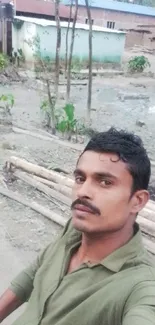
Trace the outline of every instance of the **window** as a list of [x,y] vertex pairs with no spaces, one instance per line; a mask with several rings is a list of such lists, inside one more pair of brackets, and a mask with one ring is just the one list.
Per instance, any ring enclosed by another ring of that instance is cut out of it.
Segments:
[[[89,21],[87,17],[85,20],[85,24],[89,24]],[[94,23],[94,19],[92,19],[92,26]]]
[[115,27],[115,22],[108,21],[107,24],[107,28],[114,29]]

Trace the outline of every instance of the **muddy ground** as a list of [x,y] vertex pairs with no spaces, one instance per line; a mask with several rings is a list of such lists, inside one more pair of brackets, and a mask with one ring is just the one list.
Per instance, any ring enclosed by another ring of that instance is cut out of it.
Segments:
[[[155,161],[155,79],[143,76],[136,78],[134,77],[114,76],[109,78],[98,77],[94,77],[93,84],[92,119],[92,127],[100,131],[106,130],[111,126],[122,128],[135,132],[142,137],[151,159]],[[1,249],[3,245],[4,238],[12,249],[22,265],[26,265],[36,257],[38,253],[49,241],[53,241],[60,230],[59,226],[46,219],[41,215],[15,202],[0,195],[0,201]],[[0,183],[4,176],[3,168],[9,156],[14,155],[40,165],[52,168],[60,167],[71,174],[73,170],[79,154],[76,150],[66,148],[53,142],[49,142],[21,134],[15,134],[10,126],[5,126],[0,124]],[[42,117],[40,113],[40,101],[44,94],[41,91],[42,87],[39,82],[35,80],[32,72],[27,72],[26,76],[27,80],[25,83],[13,83],[10,85],[0,86],[0,94],[5,93],[12,93],[15,98],[15,104],[12,110],[13,120],[13,124],[20,127],[31,130],[37,130],[42,128]],[[43,205],[58,213],[68,217],[70,213],[69,208],[64,207],[60,202],[54,201],[50,201],[43,195],[20,181],[15,181],[12,183],[8,180],[7,184],[8,188],[29,198],[29,200],[34,200]],[[75,105],[77,117],[85,118],[86,113],[87,85],[72,86],[72,100]],[[60,106],[64,104],[65,87],[60,85],[60,97],[59,104]],[[7,254],[5,252],[5,262],[7,258]],[[17,273],[19,268],[17,265]]]

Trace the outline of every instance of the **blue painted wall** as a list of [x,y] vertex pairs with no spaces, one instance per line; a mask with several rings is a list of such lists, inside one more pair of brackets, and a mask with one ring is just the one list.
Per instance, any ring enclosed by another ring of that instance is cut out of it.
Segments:
[[[34,38],[39,36],[40,42],[40,48],[42,57],[48,57],[51,59],[55,59],[56,47],[57,32],[56,27],[54,21],[44,25],[39,24],[37,19],[37,23],[29,21],[24,21],[23,17],[23,23],[20,29],[13,26],[12,32],[13,46],[14,49],[22,48],[24,54],[27,61],[34,62],[34,54],[37,50],[34,44]],[[93,61],[104,63],[104,62],[115,63],[120,63],[122,58],[123,53],[125,44],[125,39],[126,35],[122,32],[118,32],[114,30],[103,29],[99,27],[98,30],[93,30]],[[88,26],[79,24],[75,31],[75,37],[73,57],[81,61],[88,61],[89,51],[88,39],[89,33]],[[61,28],[62,38],[60,54],[62,60],[65,58],[66,46],[66,38],[67,24],[63,22]],[[70,49],[71,35],[71,28],[69,34],[69,47]],[[30,47],[29,43],[32,43]]]
[[[97,62],[103,62],[120,63],[123,54],[125,42],[125,33],[118,33],[111,31],[110,32],[106,31],[105,32],[101,31],[93,31],[93,60]],[[46,26],[36,25],[36,32],[38,36],[39,34],[40,39],[40,43],[41,53],[43,57],[49,56],[51,59],[55,59],[56,43],[56,26]],[[74,52],[73,57],[78,59],[81,61],[88,60],[89,51],[88,40],[88,30],[82,29],[76,29],[75,36],[74,48]],[[62,39],[60,55],[63,60],[65,57],[66,28],[62,27]],[[71,31],[69,34],[69,45],[71,38]]]

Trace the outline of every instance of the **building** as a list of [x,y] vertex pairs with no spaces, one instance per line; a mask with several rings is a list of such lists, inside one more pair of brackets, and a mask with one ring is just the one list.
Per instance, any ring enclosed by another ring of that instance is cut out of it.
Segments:
[[[14,14],[19,16],[30,17],[41,19],[51,20],[55,20],[55,4],[53,0],[0,0],[0,9],[5,4],[13,4],[14,8]],[[5,21],[4,22],[2,17],[1,16],[0,35],[0,51],[9,54],[7,55],[11,55],[12,49],[13,48],[12,41],[12,19],[5,19]],[[64,5],[60,3],[60,20],[63,21],[68,21],[70,18],[70,9]],[[4,18],[8,18],[7,15],[7,10],[3,10],[2,14]]]
[[[126,43],[126,47],[131,47],[135,45],[139,45],[146,46],[150,48],[155,48],[155,8],[138,5],[131,3],[120,2],[111,0],[94,0],[91,2],[91,6],[92,24],[100,26],[125,31],[127,32]],[[79,0],[78,21],[82,23],[88,23],[87,14],[84,0]],[[65,0],[62,2],[68,6],[70,2],[69,0]]]
[[[54,1],[46,0],[14,0],[16,15],[20,16],[37,18],[53,20],[55,20],[55,5]],[[60,20],[64,21],[68,21],[70,16],[70,10],[65,5],[61,4],[60,5]]]
[[[36,36],[39,37],[40,42],[39,46],[39,50],[40,54],[43,58],[48,57],[54,60],[55,58],[57,33],[56,22],[47,20],[27,17],[22,17],[18,16],[14,21],[12,31],[12,39],[13,47],[16,51],[21,48],[23,52],[26,59],[27,63],[33,63],[35,54],[38,50],[35,44],[35,40]],[[107,62],[114,63],[121,63],[122,56],[124,51],[125,37],[125,33],[121,31],[118,31],[97,26],[93,26],[93,61],[101,63]],[[73,59],[84,61],[88,62],[89,52],[89,44],[88,40],[89,30],[89,25],[76,23],[76,33],[74,43]],[[66,48],[66,35],[68,24],[67,22],[61,22],[61,28],[62,38],[60,52],[60,56],[62,60],[65,58]],[[69,42],[68,46],[70,47],[71,37],[71,30],[72,24],[71,22],[69,33]]]
[[[55,4],[53,0],[0,0],[0,4],[12,3],[14,6],[15,10],[15,14],[19,16],[29,17],[45,19],[54,20],[55,18]],[[70,9],[63,4],[60,4],[60,19],[63,21],[68,21],[70,16]]]

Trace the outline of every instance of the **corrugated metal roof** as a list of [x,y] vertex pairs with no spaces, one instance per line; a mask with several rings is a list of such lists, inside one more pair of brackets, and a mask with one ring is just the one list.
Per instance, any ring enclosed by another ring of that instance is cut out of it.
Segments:
[[[125,12],[130,13],[142,15],[151,16],[155,16],[155,8],[139,5],[134,4],[130,3],[121,2],[110,0],[93,0],[91,4],[91,7],[102,9],[117,11]],[[79,5],[81,6],[85,6],[85,1],[83,0],[79,0]],[[67,5],[68,4],[70,4],[70,0],[63,0],[63,3]]]
[[[35,18],[27,17],[16,16],[15,19],[17,19],[23,21],[32,23],[43,26],[56,26],[56,22],[55,21],[51,21],[44,19]],[[121,31],[113,30],[115,29],[110,29],[98,26],[93,25],[92,27],[94,31],[98,31],[103,32],[110,33],[125,34],[125,32]],[[78,29],[89,30],[89,25],[85,24],[77,23],[76,24],[75,28]],[[68,22],[60,22],[62,28],[63,27],[68,27]],[[74,24],[70,23],[70,27],[72,27],[72,25]]]
[[[42,0],[17,0],[15,1],[16,7],[16,11],[28,13],[33,13],[42,15],[55,16],[55,4],[51,2]],[[69,18],[70,14],[70,10],[65,5],[61,4],[60,7],[60,17],[65,18]]]

